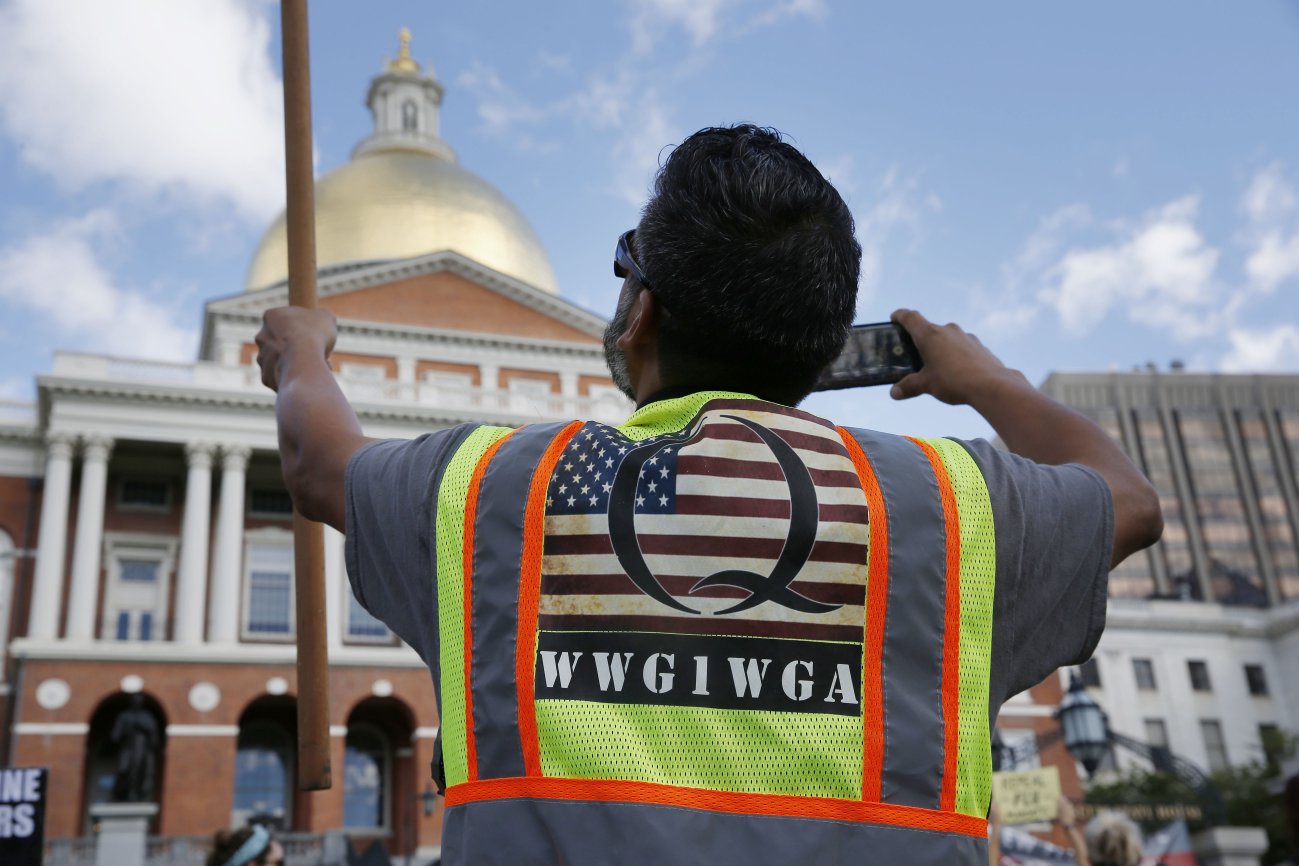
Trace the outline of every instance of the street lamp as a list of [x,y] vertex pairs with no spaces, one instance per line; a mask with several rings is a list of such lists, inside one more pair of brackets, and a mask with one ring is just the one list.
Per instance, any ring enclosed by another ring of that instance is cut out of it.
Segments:
[[428,783],[422,793],[416,796],[421,800],[423,814],[426,818],[431,817],[434,811],[438,795],[433,788],[431,783]]
[[1093,774],[1109,751],[1112,737],[1104,711],[1086,691],[1081,680],[1076,673],[1071,675],[1070,687],[1055,714],[1061,726],[1066,748],[1085,768],[1089,776]]
[[1060,724],[1066,747],[1073,757],[1082,764],[1090,777],[1113,747],[1118,746],[1147,760],[1156,771],[1171,775],[1193,790],[1200,801],[1206,819],[1211,826],[1225,826],[1227,821],[1225,805],[1218,790],[1208,775],[1196,765],[1163,746],[1154,746],[1110,730],[1105,712],[1087,692],[1080,678],[1074,672],[1068,690],[1055,714]]

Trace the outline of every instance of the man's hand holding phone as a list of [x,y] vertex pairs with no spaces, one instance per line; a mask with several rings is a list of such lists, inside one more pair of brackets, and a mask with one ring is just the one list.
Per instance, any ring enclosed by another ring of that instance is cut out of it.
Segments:
[[899,308],[890,318],[909,334],[924,362],[923,368],[902,378],[894,384],[890,392],[892,397],[900,400],[928,394],[945,403],[953,405],[975,404],[999,388],[1009,385],[1015,388],[1031,387],[1022,374],[1007,367],[974,336],[955,324],[935,325],[917,311]]

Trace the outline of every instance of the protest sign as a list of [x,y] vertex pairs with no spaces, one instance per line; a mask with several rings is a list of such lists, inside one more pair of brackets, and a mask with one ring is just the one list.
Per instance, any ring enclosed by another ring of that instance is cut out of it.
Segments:
[[45,768],[0,768],[0,862],[8,866],[40,866],[43,860],[44,846],[44,827],[48,773]]
[[1048,821],[1056,817],[1061,789],[1057,767],[1051,766],[1034,770],[993,773],[993,798],[999,805],[1003,822],[1008,825]]

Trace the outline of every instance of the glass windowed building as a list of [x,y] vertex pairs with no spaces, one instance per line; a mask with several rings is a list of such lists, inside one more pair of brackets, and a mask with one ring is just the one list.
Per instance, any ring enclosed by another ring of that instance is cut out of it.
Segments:
[[1299,464],[1299,375],[1210,375],[1175,371],[1164,373],[1153,371],[1113,374],[1053,374],[1042,387],[1045,392],[1093,418],[1118,441],[1159,490],[1167,528],[1157,546],[1122,563],[1111,576],[1110,595],[1116,598],[1207,600],[1227,606],[1267,608],[1299,601],[1299,495],[1296,491],[1296,468]]
[[[1123,448],[1159,490],[1166,526],[1161,542],[1121,563],[1111,574],[1106,631],[1086,671],[1085,684],[1106,710],[1113,730],[1174,752],[1209,770],[1262,758],[1270,732],[1299,730],[1299,462],[1299,375],[1234,375],[1190,373],[1177,368],[1117,373],[1055,373],[1041,386],[1044,392],[1096,420]],[[1070,672],[1061,670],[1048,689],[1037,689],[1007,704],[997,725],[1004,731],[1033,724],[1043,731],[1052,726],[1040,721]],[[1132,755],[1115,754],[1118,766],[1141,762]]]

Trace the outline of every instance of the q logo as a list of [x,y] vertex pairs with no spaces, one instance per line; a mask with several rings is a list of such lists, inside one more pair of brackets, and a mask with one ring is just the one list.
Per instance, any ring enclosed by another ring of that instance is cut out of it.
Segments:
[[[715,613],[721,615],[740,613],[768,601],[793,610],[810,614],[830,613],[842,606],[816,602],[789,587],[808,560],[816,540],[819,512],[816,489],[806,466],[791,446],[767,427],[742,417],[722,415],[727,419],[746,426],[769,448],[782,472],[789,491],[790,519],[786,537],[779,557],[767,576],[743,569],[725,569],[702,578],[689,589],[691,594],[704,587],[729,586],[746,591],[748,596],[736,604]],[[645,595],[675,610],[691,614],[702,613],[679,601],[667,591],[653,573],[644,557],[635,529],[635,500],[638,481],[644,464],[666,446],[680,441],[682,449],[702,437],[703,425],[681,439],[660,440],[631,449],[618,468],[610,495],[608,510],[609,534],[614,552],[625,573]]]

